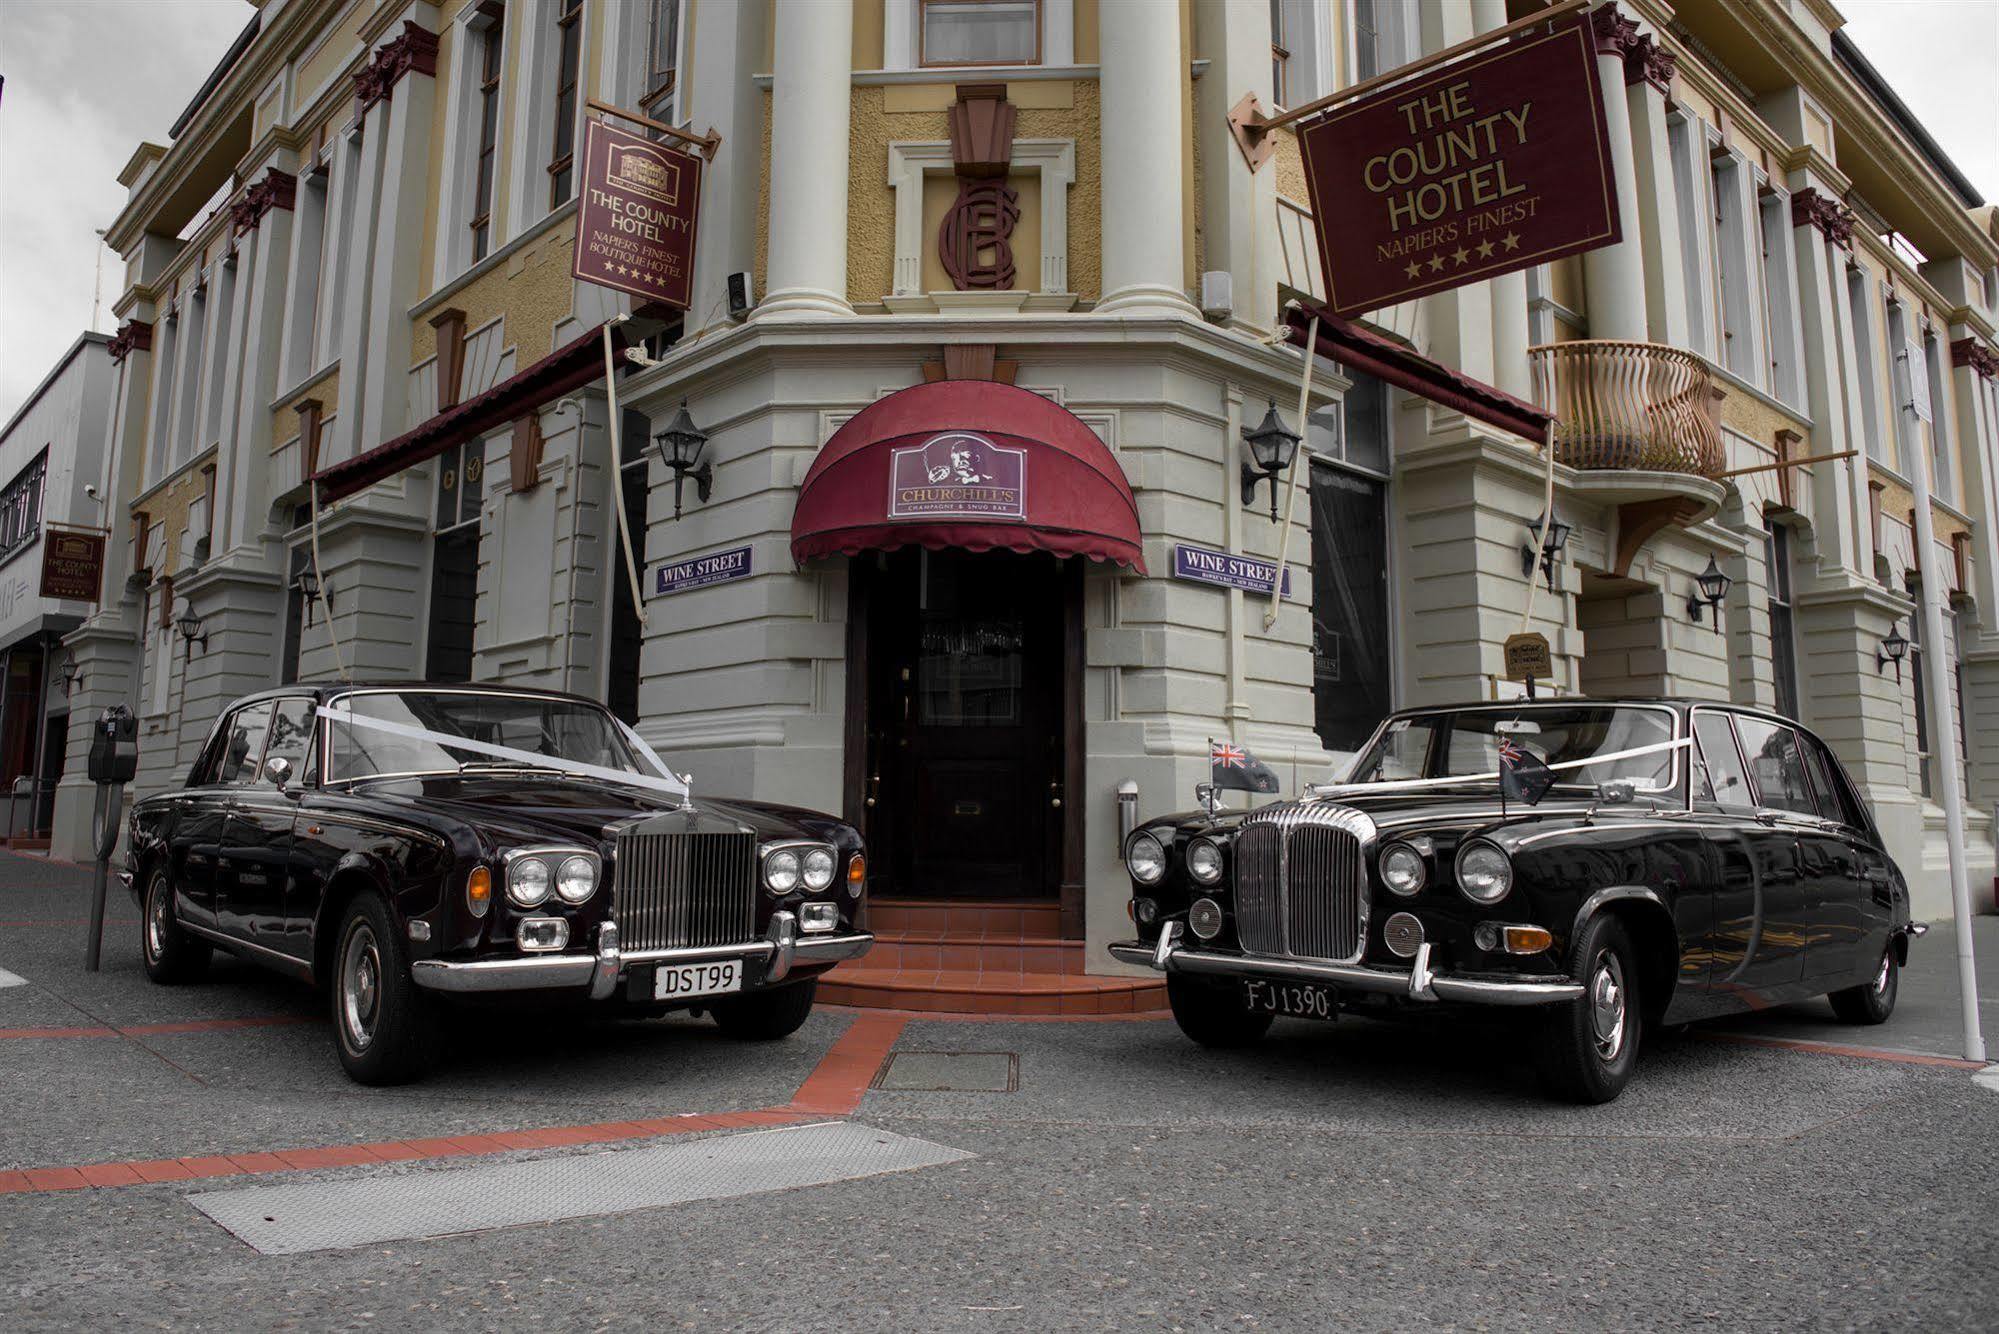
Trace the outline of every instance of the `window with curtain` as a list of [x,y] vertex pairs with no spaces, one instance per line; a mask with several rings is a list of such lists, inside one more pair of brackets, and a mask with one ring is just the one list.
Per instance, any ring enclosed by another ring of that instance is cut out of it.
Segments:
[[478,102],[479,136],[470,224],[473,239],[472,258],[475,263],[489,254],[492,239],[491,214],[495,174],[504,24],[504,10],[496,5],[491,8],[488,25],[476,34],[479,64]]
[[550,208],[559,207],[572,196],[574,184],[574,159],[581,49],[583,36],[582,13],[584,0],[560,0],[556,16],[558,35],[556,76],[553,94],[554,116],[550,161],[547,170],[550,176]]
[[647,33],[647,61],[639,104],[647,115],[670,124],[678,122],[678,66],[681,0],[650,0]]
[[1773,525],[1766,539],[1766,554],[1768,565],[1768,606],[1772,647],[1772,666],[1777,710],[1789,718],[1799,718],[1799,685],[1797,673],[1793,616],[1790,538],[1787,529],[1781,525]]
[[923,66],[1026,65],[1040,63],[1040,0],[919,0],[920,62]]

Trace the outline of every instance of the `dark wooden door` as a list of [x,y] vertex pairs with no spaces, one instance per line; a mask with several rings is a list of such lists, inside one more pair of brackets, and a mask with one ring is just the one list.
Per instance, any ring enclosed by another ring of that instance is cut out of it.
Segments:
[[905,552],[878,563],[869,597],[870,828],[884,893],[933,897],[1000,898],[1054,896],[1060,885],[1061,788],[1064,779],[1063,570],[1053,558],[1006,553]]
[[468,682],[472,675],[479,550],[478,524],[465,524],[435,537],[426,679],[435,682]]

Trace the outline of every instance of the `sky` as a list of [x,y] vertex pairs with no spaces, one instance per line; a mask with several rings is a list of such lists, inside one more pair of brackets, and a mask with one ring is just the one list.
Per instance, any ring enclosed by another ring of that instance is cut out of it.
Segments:
[[[125,197],[115,178],[141,139],[166,143],[168,129],[254,11],[242,0],[0,0],[0,225],[0,423],[5,423],[85,327],[113,331],[109,310],[123,275],[116,257],[104,252],[104,292],[93,323],[93,281],[100,247],[94,232],[113,221]],[[1999,198],[1999,0],[1834,0],[1849,20],[1846,30],[1986,199]]]

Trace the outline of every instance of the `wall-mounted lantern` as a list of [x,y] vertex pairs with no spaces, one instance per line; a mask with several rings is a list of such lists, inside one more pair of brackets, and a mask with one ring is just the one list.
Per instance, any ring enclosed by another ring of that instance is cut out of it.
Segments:
[[712,486],[712,468],[704,456],[709,437],[694,424],[684,398],[678,411],[665,429],[655,434],[654,441],[662,461],[674,474],[674,518],[680,517],[682,512],[682,485],[690,477],[696,484],[698,498],[704,503],[710,498]]
[[1697,591],[1689,595],[1686,606],[1690,620],[1695,624],[1700,624],[1703,604],[1710,609],[1716,633],[1720,632],[1719,608],[1733,582],[1719,567],[1712,554],[1706,568],[1696,579]]
[[1286,427],[1271,403],[1264,419],[1255,429],[1243,428],[1241,434],[1249,449],[1250,458],[1243,463],[1241,474],[1243,504],[1252,504],[1256,485],[1268,478],[1270,485],[1270,513],[1273,523],[1278,519],[1277,479],[1293,462],[1301,437]]
[[59,667],[62,689],[65,696],[71,694],[79,675],[80,669],[73,652],[66,653]]
[[188,655],[191,659],[194,645],[198,642],[205,653],[208,635],[203,631],[200,617],[189,607],[175,620],[176,627],[184,642],[188,647]]
[[1521,548],[1523,577],[1531,579],[1537,559],[1546,578],[1546,585],[1550,592],[1554,592],[1554,572],[1556,564],[1571,535],[1572,527],[1553,515],[1542,515],[1529,528],[1534,541]]
[[1889,634],[1881,643],[1877,653],[1877,674],[1883,672],[1888,664],[1892,662],[1896,668],[1898,684],[1901,679],[1900,667],[1910,648],[1910,641],[1900,632],[1897,623],[1892,623]]

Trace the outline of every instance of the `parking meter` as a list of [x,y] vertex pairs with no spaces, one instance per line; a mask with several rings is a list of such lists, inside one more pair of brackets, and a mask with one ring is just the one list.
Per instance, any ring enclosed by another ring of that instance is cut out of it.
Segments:
[[97,788],[93,819],[93,833],[96,861],[86,965],[89,971],[98,972],[110,857],[118,841],[124,786],[135,779],[138,759],[137,720],[128,708],[116,704],[106,709],[94,725],[86,772]]

